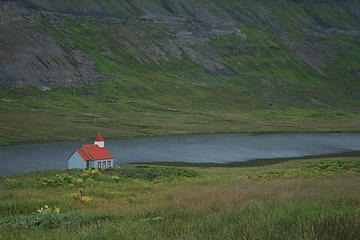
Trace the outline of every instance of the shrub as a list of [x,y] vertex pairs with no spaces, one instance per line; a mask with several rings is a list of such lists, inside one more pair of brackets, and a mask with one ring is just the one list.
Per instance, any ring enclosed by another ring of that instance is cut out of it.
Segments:
[[75,176],[68,175],[64,174],[60,175],[55,175],[55,177],[49,177],[42,180],[42,184],[46,186],[50,186],[55,187],[67,185],[72,186],[76,185],[80,185],[89,179],[93,179],[101,175],[99,169],[83,169],[82,174],[78,174]]
[[82,202],[88,203],[93,200],[91,199],[93,198],[86,196],[84,196],[84,192],[81,190],[80,189],[79,193],[74,193],[70,195],[74,198],[74,199],[79,200]]
[[88,217],[82,213],[77,211],[75,212],[70,212],[63,214],[60,213],[60,209],[54,206],[52,208],[45,204],[45,207],[38,210],[34,213],[27,215],[22,215],[16,216],[0,219],[0,228],[30,228],[39,227],[50,228],[54,228],[58,227],[63,224],[67,225],[74,224],[79,224],[84,223],[88,221]]
[[360,175],[360,160],[329,160],[327,161],[321,161],[306,167],[297,168],[286,170],[277,170],[262,172],[256,175],[257,177],[262,178],[282,177],[305,176],[326,176],[338,174],[356,175]]
[[60,186],[71,184],[75,183],[77,180],[78,179],[71,176],[64,174],[62,175],[57,175],[54,177],[45,178],[42,182],[43,185],[55,187]]
[[116,182],[121,182],[126,181],[126,178],[117,176],[118,175],[114,175],[110,177],[112,178],[111,179]]
[[47,205],[45,205],[44,208],[42,208],[38,210],[37,209],[38,213],[42,214],[46,214],[51,213],[60,214],[60,209],[55,206],[52,208],[51,208]]
[[97,168],[93,169],[84,169],[84,171],[81,177],[85,180],[89,178],[94,178],[98,176],[102,175],[99,169]]
[[174,179],[179,178],[191,178],[199,176],[199,174],[192,170],[182,168],[172,167],[153,166],[145,165],[140,165],[132,167],[118,168],[106,169],[105,172],[113,175],[112,179],[116,181],[124,180],[124,178],[141,179],[153,181],[153,180],[157,180],[161,181]]

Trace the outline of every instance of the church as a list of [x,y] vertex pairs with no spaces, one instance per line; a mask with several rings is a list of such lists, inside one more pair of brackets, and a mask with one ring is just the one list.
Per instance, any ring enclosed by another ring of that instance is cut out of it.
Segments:
[[99,133],[95,139],[94,144],[88,145],[83,145],[74,152],[68,159],[68,169],[77,168],[82,168],[80,169],[89,168],[109,168],[114,166],[114,158],[110,152],[105,148],[104,144],[104,140],[99,131]]

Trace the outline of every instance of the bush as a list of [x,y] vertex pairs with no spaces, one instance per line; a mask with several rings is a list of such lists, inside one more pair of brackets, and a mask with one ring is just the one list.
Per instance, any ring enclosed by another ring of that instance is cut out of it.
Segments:
[[321,161],[306,167],[297,168],[286,170],[277,170],[262,172],[256,175],[257,177],[262,178],[282,177],[305,176],[327,176],[339,174],[356,175],[360,175],[360,160],[329,160],[327,161]]
[[81,189],[79,192],[80,193],[74,193],[70,195],[76,200],[80,200],[81,202],[88,203],[93,200],[91,199],[93,198],[84,195],[84,193]]
[[0,228],[32,228],[36,227],[53,228],[59,227],[61,225],[80,224],[88,222],[89,218],[82,213],[77,211],[75,212],[69,212],[64,214],[60,214],[60,209],[56,208],[49,208],[46,204],[44,208],[39,209],[37,213],[33,213],[29,215],[24,215],[16,216],[0,219]]
[[82,175],[80,176],[85,180],[91,178],[96,178],[98,176],[102,175],[99,169],[97,168],[93,169],[86,169],[82,170],[84,171]]
[[54,177],[45,178],[42,182],[43,185],[57,187],[57,186],[61,186],[75,183],[77,179],[71,176],[64,174],[62,175],[57,175]]
[[99,169],[84,169],[81,174],[77,174],[76,176],[66,175],[68,174],[57,175],[54,177],[49,177],[42,180],[42,184],[46,186],[50,186],[55,187],[67,185],[73,186],[74,184],[80,185],[84,182],[89,179],[93,179],[101,175]]
[[169,181],[174,179],[185,178],[192,178],[200,175],[195,171],[182,168],[174,167],[151,166],[147,165],[138,165],[133,167],[118,168],[100,169],[85,169],[80,172],[77,171],[75,175],[68,175],[66,174],[51,176],[40,180],[40,183],[44,186],[58,187],[61,186],[81,186],[84,184],[91,185],[91,181],[104,182],[124,182],[130,179],[139,179],[152,181],[156,182],[160,182]]
[[153,181],[158,179],[163,181],[164,180],[169,180],[179,178],[190,178],[199,176],[199,174],[195,171],[182,168],[172,167],[153,166],[145,165],[138,165],[138,166],[122,168],[117,168],[105,169],[105,173],[113,175],[112,179],[115,181],[120,181],[124,178],[140,179]]

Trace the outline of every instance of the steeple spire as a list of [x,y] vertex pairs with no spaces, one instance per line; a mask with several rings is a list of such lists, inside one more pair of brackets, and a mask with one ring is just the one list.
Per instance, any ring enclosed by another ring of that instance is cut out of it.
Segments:
[[104,147],[104,140],[99,130],[97,137],[95,139],[94,144],[99,146],[100,147]]

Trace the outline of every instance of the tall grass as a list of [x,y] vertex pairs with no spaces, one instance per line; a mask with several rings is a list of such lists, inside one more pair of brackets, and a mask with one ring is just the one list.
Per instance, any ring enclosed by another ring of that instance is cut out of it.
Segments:
[[[360,184],[359,173],[337,172],[330,176],[326,174],[309,175],[275,176],[264,176],[259,173],[271,172],[273,168],[291,172],[295,169],[306,169],[318,164],[323,165],[344,160],[356,162],[360,161],[358,157],[339,158],[333,159],[316,159],[294,160],[273,165],[236,168],[189,168],[185,171],[181,168],[153,167],[135,167],[131,175],[130,170],[134,167],[128,166],[123,173],[121,169],[102,172],[89,178],[79,185],[66,183],[58,186],[49,186],[41,184],[45,178],[49,179],[60,173],[65,173],[74,178],[83,176],[83,171],[49,171],[44,174],[36,173],[6,177],[0,180],[0,214],[4,219],[31,215],[46,204],[58,207],[63,214],[77,210],[85,215],[87,220],[74,225],[60,224],[53,228],[36,227],[24,228],[0,226],[1,231],[0,238],[9,239],[188,239],[359,239],[360,215]],[[80,192],[89,201],[82,201],[73,195]],[[194,175],[193,171],[200,173]]]

